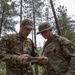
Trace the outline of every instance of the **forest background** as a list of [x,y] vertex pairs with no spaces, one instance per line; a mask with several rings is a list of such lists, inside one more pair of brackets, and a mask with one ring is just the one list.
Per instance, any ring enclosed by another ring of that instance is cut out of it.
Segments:
[[[41,55],[42,49],[42,47],[45,41],[45,39],[39,35],[36,35],[36,34],[38,30],[39,29],[37,29],[40,24],[40,23],[45,22],[49,22],[50,24],[53,28],[53,32],[54,34],[58,34],[57,31],[55,20],[52,10],[51,4],[50,2],[51,0],[0,0],[0,36],[1,36],[12,33],[18,33],[19,31],[19,27],[20,23],[23,19],[28,18],[32,20],[33,20],[34,24],[34,28],[35,28],[28,37],[32,39],[34,43],[37,48],[37,50],[36,50],[39,54],[40,55]],[[75,44],[75,7],[74,9],[75,5],[75,1],[73,0],[52,0],[55,11],[58,22],[59,28],[60,31],[62,36],[64,36],[70,40]],[[0,65],[0,75],[5,75],[5,63],[1,62]],[[39,66],[39,74],[41,75],[41,69]]]

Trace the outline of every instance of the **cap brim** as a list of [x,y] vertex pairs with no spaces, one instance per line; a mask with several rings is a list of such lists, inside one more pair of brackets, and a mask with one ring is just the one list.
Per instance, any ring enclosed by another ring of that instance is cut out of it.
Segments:
[[34,27],[30,26],[25,26],[30,29],[34,29]]
[[49,27],[49,28],[42,30],[36,33],[39,34],[43,32],[52,28],[53,27]]

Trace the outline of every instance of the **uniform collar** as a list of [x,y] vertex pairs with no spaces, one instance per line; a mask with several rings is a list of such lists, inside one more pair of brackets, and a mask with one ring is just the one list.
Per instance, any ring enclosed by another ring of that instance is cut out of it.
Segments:
[[47,41],[51,42],[57,40],[57,38],[58,40],[57,35],[53,34],[52,38],[47,40]]
[[17,38],[24,39],[22,40],[28,39],[23,37],[18,33],[16,34]]

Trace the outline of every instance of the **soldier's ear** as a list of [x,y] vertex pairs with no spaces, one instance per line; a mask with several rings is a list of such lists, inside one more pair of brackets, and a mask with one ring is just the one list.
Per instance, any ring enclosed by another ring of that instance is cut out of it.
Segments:
[[20,25],[20,29],[22,26],[23,25]]
[[24,28],[23,27],[23,25],[20,25],[20,29]]
[[52,31],[52,27],[51,29],[48,30]]

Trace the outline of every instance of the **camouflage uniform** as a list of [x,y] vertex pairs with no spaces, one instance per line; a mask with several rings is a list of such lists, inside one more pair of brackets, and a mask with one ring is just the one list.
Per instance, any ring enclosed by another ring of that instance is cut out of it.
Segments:
[[21,64],[21,63],[17,61],[17,56],[23,54],[27,54],[32,55],[33,53],[32,54],[33,50],[32,52],[33,48],[32,43],[30,39],[26,39],[22,37],[18,34],[17,35],[15,34],[13,35],[9,35],[2,38],[0,42],[0,60],[4,61],[5,63],[6,61],[6,75],[33,75],[33,71],[31,65],[32,64]]
[[47,56],[49,61],[48,62],[43,68],[43,71],[45,71],[47,75],[75,75],[75,59],[74,55],[75,57],[74,51],[75,53],[75,46],[70,42],[72,41],[70,41],[64,37],[60,36],[53,35],[53,38],[51,40],[47,40],[47,41],[44,46],[43,55],[43,56]]

